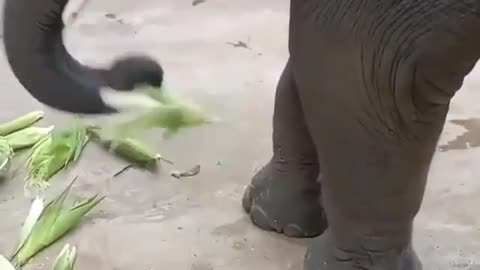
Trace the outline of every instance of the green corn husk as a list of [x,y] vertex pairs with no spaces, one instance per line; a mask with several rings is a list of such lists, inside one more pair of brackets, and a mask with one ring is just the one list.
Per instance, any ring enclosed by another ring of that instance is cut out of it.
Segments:
[[144,129],[150,129],[161,128],[165,129],[164,137],[170,137],[175,134],[181,129],[202,126],[202,125],[218,121],[218,120],[204,111],[198,106],[192,102],[186,99],[162,89],[151,89],[146,93],[155,100],[158,101],[158,105],[141,113],[132,119],[118,123],[106,129],[109,133],[109,136],[119,138],[132,135],[139,130]]
[[169,163],[173,164],[174,163],[164,158],[161,154],[155,153],[152,151],[150,149],[147,145],[140,141],[129,137],[118,139],[110,139],[106,136],[97,128],[92,128],[88,130],[96,140],[100,142],[103,146],[107,148],[112,152],[135,165],[142,167],[147,167],[151,165],[156,165],[156,161],[163,160]]
[[54,264],[53,269],[54,270],[73,270],[76,260],[76,247],[68,244],[65,244],[63,248],[57,257]]
[[14,155],[14,152],[7,140],[2,137],[0,137],[0,179],[2,179],[6,177],[10,168],[11,164],[11,161]]
[[148,112],[142,117],[145,128],[163,128],[167,129],[168,133],[173,134],[183,128],[195,127],[218,121],[218,119],[209,114],[192,101],[177,94],[174,94],[164,89],[153,89],[149,91],[149,95],[158,101],[162,104],[157,108],[155,108]]
[[142,166],[154,165],[158,160],[162,160],[173,163],[163,158],[161,154],[155,153],[150,150],[148,146],[139,141],[132,138],[126,138],[118,141],[114,141],[110,144],[110,148],[113,152],[131,162],[137,165]]
[[15,268],[11,263],[10,261],[6,259],[3,255],[0,255],[0,270],[15,270]]
[[96,205],[102,201],[105,197],[101,197],[97,194],[89,198],[84,198],[80,201],[72,205],[69,209],[65,209],[64,202],[71,189],[75,180],[57,197],[53,200],[44,208],[38,208],[43,204],[43,200],[37,197],[32,205],[32,209],[35,207],[36,209],[31,210],[22,229],[22,234],[17,248],[11,257],[14,267],[21,267],[42,250],[46,248],[62,237],[78,225],[84,216],[93,209]]
[[29,113],[28,113],[10,121],[2,124],[0,124],[0,136],[4,136],[14,132],[28,127],[31,126],[40,120],[44,117],[44,112],[42,111],[33,111]]
[[33,146],[38,142],[47,137],[54,128],[54,126],[46,127],[36,127],[32,126],[34,127],[29,127],[9,134],[4,137],[8,142],[14,151],[22,150],[26,148],[29,148]]
[[27,187],[36,187],[42,189],[48,187],[50,178],[54,176],[56,173],[65,168],[72,162],[77,160],[89,139],[86,127],[78,126],[79,127],[55,129],[47,136],[38,142],[33,146],[32,151],[27,162],[28,173],[26,179],[27,183]]

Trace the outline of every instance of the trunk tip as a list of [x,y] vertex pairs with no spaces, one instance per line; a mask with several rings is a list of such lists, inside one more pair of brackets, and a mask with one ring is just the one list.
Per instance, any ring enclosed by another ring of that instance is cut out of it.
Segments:
[[116,60],[106,72],[106,79],[107,83],[111,88],[122,91],[128,91],[132,90],[139,85],[144,84],[159,88],[162,86],[164,75],[164,71],[162,67],[158,62],[151,58],[146,56],[128,56]]

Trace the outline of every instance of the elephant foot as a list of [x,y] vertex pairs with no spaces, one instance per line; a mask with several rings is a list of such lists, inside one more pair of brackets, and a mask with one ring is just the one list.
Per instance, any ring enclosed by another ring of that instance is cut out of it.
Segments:
[[260,170],[253,178],[251,183],[246,190],[243,199],[243,208],[249,214],[251,219],[254,224],[264,230],[282,233],[287,236],[297,238],[318,236],[323,233],[327,226],[327,222],[320,201],[320,184],[317,180],[319,170],[317,165],[306,165],[298,167],[289,167],[283,164],[276,164],[272,161]]
[[359,269],[368,270],[422,270],[422,265],[417,255],[410,244],[402,249],[378,250],[369,250],[361,249],[358,253],[354,250],[338,248],[331,238],[330,232],[325,232],[322,236],[314,240],[312,245],[308,250],[305,256],[304,265],[304,270],[355,270]]

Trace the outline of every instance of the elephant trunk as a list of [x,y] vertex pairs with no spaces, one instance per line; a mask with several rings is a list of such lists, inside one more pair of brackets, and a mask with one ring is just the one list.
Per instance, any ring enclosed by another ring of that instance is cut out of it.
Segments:
[[132,90],[135,84],[140,83],[150,84],[160,87],[163,79],[163,71],[160,65],[146,57],[129,57],[119,60],[110,69],[96,69],[81,64],[70,55],[64,45],[63,36],[64,24],[61,16],[69,0],[47,0],[41,1],[19,0],[5,0],[4,9],[4,45],[8,62],[15,76],[31,95],[40,102],[58,110],[74,113],[89,114],[100,114],[116,112],[116,108],[108,105],[102,98],[100,90],[104,87],[113,88],[117,90]]

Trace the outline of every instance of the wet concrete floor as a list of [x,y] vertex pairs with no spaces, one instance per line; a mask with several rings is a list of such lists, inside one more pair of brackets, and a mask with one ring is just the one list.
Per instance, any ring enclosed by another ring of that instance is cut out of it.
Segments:
[[[101,190],[107,197],[80,227],[60,242],[36,257],[28,269],[46,269],[65,241],[77,245],[79,253],[76,269],[119,270],[127,269],[230,270],[260,269],[271,270],[301,269],[303,256],[308,240],[294,240],[256,229],[242,211],[240,202],[243,191],[251,176],[271,155],[271,121],[275,86],[287,56],[288,1],[254,0],[233,1],[149,0],[91,1],[67,36],[68,49],[83,62],[99,65],[107,64],[115,57],[125,52],[146,52],[160,59],[166,69],[167,83],[173,90],[185,93],[224,119],[223,123],[186,131],[171,140],[163,140],[160,134],[153,132],[147,135],[148,139],[163,155],[176,162],[176,166],[164,165],[160,176],[130,169],[116,178],[111,177],[126,164],[90,145],[76,167],[55,178],[51,192],[57,191],[78,175],[73,194],[91,194]],[[416,220],[414,244],[428,270],[480,270],[480,167],[474,166],[480,162],[480,67],[467,78],[463,88],[453,100],[447,123],[433,163],[424,204]],[[0,253],[8,254],[17,239],[19,229],[31,202],[23,196],[23,174],[0,185]],[[2,121],[35,109],[44,109],[49,114],[43,123],[68,124],[68,116],[44,107],[31,99],[13,77],[2,54],[0,69],[2,84],[0,116]],[[194,177],[179,180],[168,175],[169,170],[189,168],[201,164],[201,173]]]

